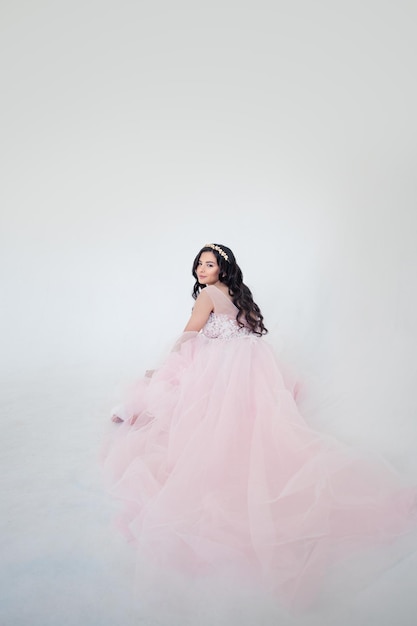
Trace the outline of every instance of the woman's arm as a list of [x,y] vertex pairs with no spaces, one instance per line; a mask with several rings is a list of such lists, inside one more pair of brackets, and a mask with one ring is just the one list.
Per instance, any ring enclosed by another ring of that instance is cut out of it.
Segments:
[[192,314],[183,332],[192,331],[200,331],[203,327],[207,321],[210,314],[214,308],[213,302],[211,301],[210,296],[206,293],[206,289],[203,289],[198,296],[193,307]]

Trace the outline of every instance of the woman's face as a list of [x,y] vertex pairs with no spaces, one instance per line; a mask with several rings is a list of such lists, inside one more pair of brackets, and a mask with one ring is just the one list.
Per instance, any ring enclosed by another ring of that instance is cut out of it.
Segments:
[[220,269],[217,262],[215,255],[211,252],[203,252],[200,257],[196,269],[196,273],[198,278],[198,282],[203,285],[216,285],[219,281],[219,277]]

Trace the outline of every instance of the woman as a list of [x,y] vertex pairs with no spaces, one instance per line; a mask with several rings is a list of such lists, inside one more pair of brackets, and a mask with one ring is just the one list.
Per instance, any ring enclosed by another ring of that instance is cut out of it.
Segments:
[[216,297],[215,292],[211,291],[212,296],[207,296],[207,292],[201,291],[202,287],[213,286],[220,290],[237,308],[236,319],[239,328],[247,327],[253,333],[260,336],[268,332],[263,324],[263,317],[258,306],[254,302],[250,290],[243,282],[243,276],[232,252],[228,247],[215,244],[207,244],[198,254],[193,263],[193,275],[196,280],[193,291],[193,296],[196,301],[191,318],[186,326],[185,331],[200,331],[209,319],[210,314],[214,312],[214,303],[212,299]]
[[137,383],[125,407],[126,419],[111,439],[105,462],[111,493],[125,501],[125,510],[119,521],[124,531],[136,545],[140,559],[194,575],[228,571],[247,580],[254,580],[278,596],[288,607],[310,601],[326,568],[364,548],[384,545],[411,530],[415,524],[416,489],[401,488],[394,471],[358,455],[348,447],[309,428],[299,413],[293,395],[285,384],[271,347],[262,337],[267,332],[260,309],[254,301],[231,249],[221,244],[207,244],[198,253],[193,264],[195,304],[190,319],[167,359],[157,371]]

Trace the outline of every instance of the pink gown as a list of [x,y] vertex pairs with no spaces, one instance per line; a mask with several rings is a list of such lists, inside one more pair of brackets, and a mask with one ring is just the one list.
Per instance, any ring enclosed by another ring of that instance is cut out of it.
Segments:
[[139,381],[126,402],[126,414],[139,416],[133,424],[114,425],[104,455],[105,476],[110,492],[125,503],[118,524],[135,545],[140,559],[195,576],[229,570],[253,580],[276,595],[288,606],[309,603],[319,587],[323,574],[336,563],[346,562],[353,555],[389,545],[416,527],[416,489],[402,486],[396,472],[386,464],[367,459],[333,438],[310,429],[300,415],[292,393],[286,386],[271,347],[264,339],[237,325],[235,305],[216,286],[207,286],[214,309],[202,331],[183,333],[161,367],[154,374]]

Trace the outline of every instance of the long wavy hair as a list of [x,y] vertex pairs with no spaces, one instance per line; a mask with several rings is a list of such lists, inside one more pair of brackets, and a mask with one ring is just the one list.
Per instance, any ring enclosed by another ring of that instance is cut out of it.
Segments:
[[[199,284],[196,271],[202,252],[209,252],[213,253],[219,266],[219,281],[225,284],[234,304],[238,310],[236,320],[240,327],[248,326],[254,334],[261,336],[267,333],[268,331],[263,322],[263,316],[259,307],[254,301],[251,291],[243,282],[243,275],[241,270],[237,263],[234,255],[230,248],[221,244],[212,244],[212,246],[204,246],[198,253],[194,260],[192,268],[192,273],[196,281],[193,288],[192,296],[195,300],[200,292],[206,286]],[[221,254],[219,250],[223,251],[227,255],[227,259]]]

